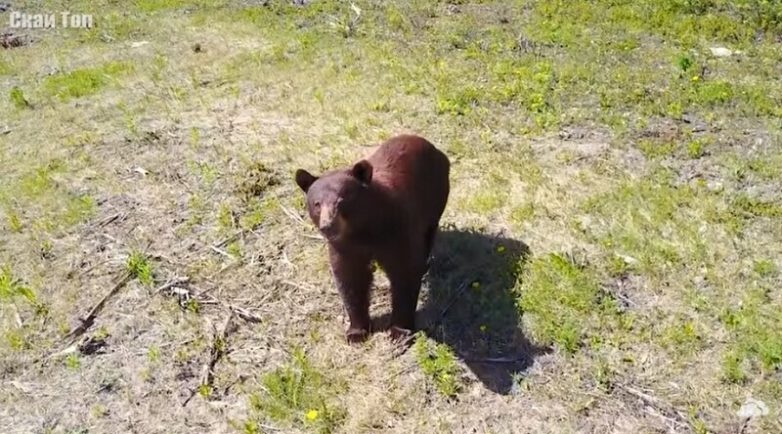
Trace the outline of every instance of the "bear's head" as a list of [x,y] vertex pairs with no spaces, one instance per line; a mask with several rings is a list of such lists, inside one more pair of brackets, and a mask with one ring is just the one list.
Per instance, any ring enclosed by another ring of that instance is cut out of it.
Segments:
[[303,169],[296,170],[295,179],[297,184],[306,195],[306,205],[310,218],[325,238],[330,241],[338,241],[346,238],[363,225],[367,211],[367,206],[371,201],[371,192],[370,185],[372,180],[373,170],[372,166],[367,160],[360,160],[351,169],[332,171],[319,176],[315,176]]

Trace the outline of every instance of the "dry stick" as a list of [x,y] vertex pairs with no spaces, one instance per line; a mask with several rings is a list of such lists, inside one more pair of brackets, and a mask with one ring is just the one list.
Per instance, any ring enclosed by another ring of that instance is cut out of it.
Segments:
[[[243,307],[233,304],[225,302],[203,291],[199,293],[193,293],[189,289],[181,288],[183,292],[187,292],[188,296],[193,298],[199,303],[205,305],[220,305],[229,310],[243,320],[254,323],[259,323],[263,319],[258,315]],[[176,277],[154,290],[154,294],[158,294],[170,289],[175,289],[179,285],[189,283],[189,277]]]
[[211,246],[214,247],[219,248],[233,241],[234,241],[242,235],[243,235],[245,231],[243,230],[239,230],[232,235],[225,239]]
[[255,314],[244,308],[229,304],[228,306],[232,312],[242,319],[249,322],[258,323],[262,321],[262,319],[259,315]]
[[187,399],[182,403],[182,407],[186,406],[199,389],[205,386],[212,388],[214,377],[214,368],[219,359],[225,354],[225,344],[229,326],[233,316],[233,312],[229,310],[228,315],[219,331],[215,330],[211,322],[208,323],[212,326],[211,341],[209,347],[210,349],[209,358],[202,368],[199,387],[193,389]]
[[120,219],[124,220],[127,216],[126,214],[122,213],[116,213],[114,214],[109,216],[95,223],[95,226],[100,227],[102,227],[107,225],[118,219]]
[[80,319],[81,323],[67,334],[64,339],[70,339],[70,343],[72,344],[76,338],[83,334],[93,323],[95,318],[102,309],[108,299],[115,295],[123,287],[132,279],[131,273],[125,272],[123,276],[115,285],[111,290],[107,292],[101,300],[95,305],[93,307],[86,316]]
[[315,292],[319,291],[317,289],[310,286],[310,287],[288,280],[283,280],[282,283],[293,287],[302,290],[310,292]]
[[302,218],[297,214],[291,210],[281,204],[279,204],[279,206],[284,213],[290,218],[295,221],[309,229],[310,227],[303,218]]
[[[669,421],[686,426],[689,424],[687,418],[684,417],[670,405],[653,396],[627,385],[619,384],[617,386],[631,395],[642,400],[649,406],[660,412],[659,416]],[[675,420],[665,415],[665,413],[671,414],[679,420]]]
[[262,321],[261,317],[245,308],[229,303],[223,301],[211,295],[205,294],[196,294],[194,297],[200,304],[218,304],[229,310],[240,318],[249,322],[258,323]]
[[227,257],[233,259],[233,256],[224,250],[220,249],[220,248],[213,245],[210,245],[210,249],[217,253]]
[[174,277],[164,284],[154,290],[153,294],[158,294],[171,288],[178,285],[184,284],[189,282],[189,277]]

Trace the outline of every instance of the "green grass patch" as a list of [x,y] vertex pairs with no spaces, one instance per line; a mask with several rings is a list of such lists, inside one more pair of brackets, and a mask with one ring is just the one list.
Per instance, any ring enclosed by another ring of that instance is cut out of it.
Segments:
[[753,265],[753,271],[761,277],[770,277],[776,275],[778,271],[778,268],[775,263],[767,259],[756,261]]
[[13,71],[14,71],[12,66],[9,62],[4,59],[0,59],[0,76],[12,75]]
[[[586,231],[590,238],[610,252],[631,257],[638,261],[638,269],[652,276],[662,277],[668,270],[679,270],[687,266],[710,263],[715,260],[707,241],[701,231],[702,224],[724,223],[726,227],[740,227],[739,223],[726,213],[727,205],[723,197],[704,188],[691,187],[687,185],[675,185],[666,172],[661,172],[639,180],[624,183],[611,192],[595,196],[584,202],[581,208],[594,218]],[[719,232],[711,232],[718,236]]]
[[560,254],[553,253],[533,259],[522,274],[520,290],[520,307],[525,317],[531,324],[530,330],[535,338],[544,345],[557,344],[565,351],[571,353],[576,351],[598,328],[600,321],[595,318],[602,315],[610,316],[617,313],[615,301],[602,292],[595,273],[589,269],[578,265]]
[[162,11],[163,10],[178,9],[190,4],[190,2],[183,0],[135,0],[135,6],[142,12],[146,12],[146,13]]
[[782,217],[782,204],[776,203],[777,202],[766,201],[743,194],[738,194],[733,200],[731,204],[731,209],[734,214],[738,216],[749,217],[762,217],[777,218]]
[[37,298],[34,292],[31,288],[24,284],[13,275],[10,266],[6,265],[2,265],[0,268],[0,301],[4,301],[7,302],[19,297],[27,300],[31,304],[37,304]]
[[126,268],[131,277],[139,280],[143,285],[151,286],[154,282],[153,267],[148,257],[144,253],[137,251],[133,251],[129,256],[126,264]]
[[15,86],[11,90],[9,94],[10,100],[14,106],[18,109],[30,108],[31,105],[26,98],[21,88]]
[[698,342],[701,340],[701,336],[697,329],[696,323],[690,319],[680,319],[671,321],[673,322],[664,328],[660,341],[670,349],[677,352],[686,351],[690,351],[697,347]]
[[6,216],[7,226],[10,231],[17,233],[21,232],[24,226],[20,217],[19,214],[12,210],[6,210]]
[[96,204],[94,198],[84,195],[86,196],[81,196],[71,197],[66,204],[66,209],[63,216],[66,225],[73,225],[85,221],[94,215],[96,211]]
[[[346,411],[337,398],[344,390],[344,385],[330,378],[320,369],[311,363],[304,351],[298,349],[292,352],[292,358],[287,364],[264,375],[261,379],[264,391],[251,395],[250,400],[252,411],[263,417],[279,423],[287,423],[299,429],[321,433],[329,433],[337,431],[346,415]],[[245,427],[258,427],[257,421],[252,419],[246,423]]]
[[637,146],[640,151],[648,158],[657,158],[668,157],[673,155],[677,147],[676,143],[672,141],[663,141],[646,139],[640,141]]
[[63,101],[86,96],[96,93],[111,83],[116,82],[119,77],[128,73],[134,69],[132,64],[125,62],[110,62],[99,67],[93,68],[78,69],[67,73],[61,73],[46,78],[43,83],[41,93],[50,97],[56,97]]
[[703,140],[696,139],[691,141],[687,145],[687,152],[688,156],[692,159],[697,159],[702,157],[706,154],[706,150],[707,142]]
[[446,345],[441,343],[431,342],[424,336],[420,334],[416,337],[414,346],[416,361],[426,376],[428,380],[432,382],[438,392],[449,398],[455,397],[463,387],[459,380],[459,367],[455,356],[452,350]]
[[723,311],[721,319],[731,334],[731,343],[723,361],[723,374],[725,379],[732,382],[740,382],[749,377],[768,376],[782,368],[782,317],[780,317],[778,305],[769,299],[769,288],[762,285],[755,284],[744,293],[740,306],[730,306]]
[[11,267],[5,264],[0,264],[0,304],[13,303],[18,299],[24,300],[28,306],[32,308],[37,316],[45,317],[48,313],[48,307],[43,303],[39,301],[35,291],[28,285],[13,275]]
[[696,93],[697,97],[696,101],[701,104],[710,105],[722,104],[731,100],[734,93],[732,85],[725,81],[714,81],[712,82],[706,82],[697,87]]

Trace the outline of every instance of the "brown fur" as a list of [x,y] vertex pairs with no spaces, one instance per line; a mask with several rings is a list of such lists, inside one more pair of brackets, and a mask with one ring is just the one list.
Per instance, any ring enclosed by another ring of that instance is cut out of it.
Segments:
[[446,156],[425,139],[412,135],[401,135],[392,138],[377,147],[371,155],[355,164],[349,169],[335,170],[316,177],[301,169],[296,172],[296,182],[307,195],[307,209],[311,219],[328,241],[330,263],[337,287],[350,318],[350,326],[346,334],[348,341],[357,342],[364,340],[370,331],[369,294],[372,278],[370,264],[373,259],[380,265],[390,280],[392,301],[391,334],[394,339],[410,334],[414,329],[415,314],[422,278],[428,267],[428,261],[441,217],[448,199],[450,162]]

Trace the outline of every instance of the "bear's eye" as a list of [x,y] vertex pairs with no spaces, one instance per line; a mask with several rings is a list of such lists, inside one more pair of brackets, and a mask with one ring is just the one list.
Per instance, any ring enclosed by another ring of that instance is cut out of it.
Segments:
[[349,210],[351,202],[345,198],[341,198],[336,202],[337,209],[341,214],[345,215]]

